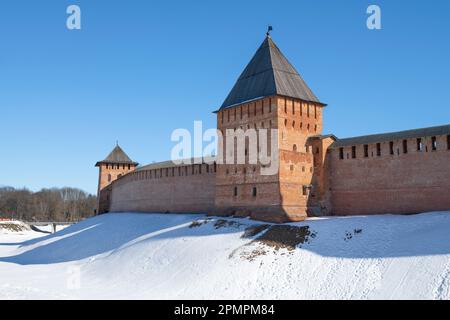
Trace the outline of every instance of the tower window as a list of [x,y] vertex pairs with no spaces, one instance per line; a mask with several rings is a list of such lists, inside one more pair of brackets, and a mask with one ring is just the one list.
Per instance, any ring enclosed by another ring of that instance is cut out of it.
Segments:
[[128,164],[128,170],[132,169],[131,168],[131,166],[132,165]]
[[238,188],[236,187],[234,187],[233,192],[234,197],[237,197],[238,193]]
[[292,128],[295,128],[295,121],[293,121],[292,124]]
[[422,139],[421,138],[417,138],[417,151],[422,151],[423,149]]
[[294,165],[290,165],[290,171],[294,171]]
[[403,140],[403,152],[404,154],[408,153],[408,145],[407,140]]
[[314,106],[314,116],[316,120],[317,118],[317,106]]
[[108,174],[108,182],[111,182],[112,178],[111,174]]
[[293,151],[296,152],[297,152],[297,146],[295,143],[293,146]]
[[381,145],[382,144],[378,143],[376,144],[377,156],[381,156]]
[[367,157],[365,158],[369,157],[368,145],[364,145],[364,157]]
[[308,187],[304,185],[302,188],[302,194],[303,196],[307,196],[308,191]]
[[252,192],[252,196],[255,197],[257,196],[257,188],[255,187],[253,187]]
[[352,146],[352,157],[353,159],[356,158],[356,146]]
[[394,142],[391,141],[389,144],[390,152],[391,155],[394,155]]
[[310,106],[308,103],[307,108],[307,116],[309,119],[310,115]]
[[288,122],[286,118],[284,121],[284,126],[286,127],[287,126],[287,122]]
[[339,148],[339,159],[343,160],[344,158],[344,149],[343,148]]
[[436,151],[437,149],[437,139],[434,135],[431,139],[432,143],[432,151]]

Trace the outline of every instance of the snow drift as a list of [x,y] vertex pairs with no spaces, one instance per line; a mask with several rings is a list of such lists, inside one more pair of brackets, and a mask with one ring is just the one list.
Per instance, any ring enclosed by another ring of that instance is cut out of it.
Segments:
[[89,219],[48,236],[26,234],[19,238],[0,233],[0,298],[27,298],[48,299],[82,298],[219,299],[407,299],[450,299],[450,212],[406,216],[393,215],[315,219],[281,226],[269,225],[247,219],[217,218],[200,215],[140,214],[129,213],[104,215]]

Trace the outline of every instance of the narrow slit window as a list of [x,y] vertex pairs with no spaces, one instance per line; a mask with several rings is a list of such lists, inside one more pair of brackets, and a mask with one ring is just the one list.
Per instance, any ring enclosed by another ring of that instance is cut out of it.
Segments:
[[417,151],[422,151],[423,149],[422,139],[420,138],[418,138],[417,141]]
[[367,158],[369,157],[369,152],[368,147],[369,147],[368,145],[364,145],[364,157]]
[[255,187],[253,187],[252,192],[252,196],[255,197],[257,196],[257,188]]
[[381,145],[382,144],[378,143],[376,144],[377,156],[381,156]]
[[403,140],[403,153],[406,154],[408,153],[408,145],[407,140]]
[[355,159],[356,157],[356,146],[352,146],[352,158]]
[[344,158],[344,149],[343,148],[339,148],[339,159],[343,160]]
[[392,155],[394,155],[394,143],[392,141],[389,143],[390,153]]
[[437,139],[434,135],[431,139],[432,143],[432,151],[436,151],[437,149]]
[[238,191],[237,187],[234,187],[233,193],[234,197],[237,197],[238,193]]

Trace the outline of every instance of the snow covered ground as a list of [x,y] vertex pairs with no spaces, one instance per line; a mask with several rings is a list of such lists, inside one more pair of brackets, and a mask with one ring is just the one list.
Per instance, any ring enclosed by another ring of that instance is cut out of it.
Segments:
[[128,214],[110,214],[89,219],[50,235],[27,230],[16,232],[0,229],[0,299],[66,299],[91,298],[110,299],[120,298],[139,299],[373,299],[450,299],[450,212],[403,216],[386,215],[382,216],[315,219],[289,225],[301,228],[308,226],[308,237],[293,250],[257,241],[268,229],[250,237],[242,237],[248,227],[263,224],[246,219],[232,219],[208,218],[202,215]]

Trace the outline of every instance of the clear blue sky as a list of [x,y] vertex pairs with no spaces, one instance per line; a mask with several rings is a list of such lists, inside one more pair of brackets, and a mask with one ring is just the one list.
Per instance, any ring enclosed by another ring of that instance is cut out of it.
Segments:
[[[287,1],[153,1],[47,0],[43,1],[3,0],[0,5],[0,185],[38,189],[44,187],[74,186],[95,193],[97,182],[96,161],[104,158],[114,146],[116,139],[133,160],[143,163],[168,159],[173,145],[169,137],[175,128],[193,128],[193,120],[203,120],[206,127],[215,127],[215,117],[211,112],[220,106],[240,73],[263,40],[267,25],[274,25],[273,39],[321,100],[329,104],[325,112],[325,132],[344,137],[430,126],[450,123],[450,2],[446,0],[420,1],[343,0]],[[379,4],[382,10],[382,31],[371,31],[366,28],[366,10],[369,4]],[[80,5],[82,12],[82,31],[66,30],[66,7],[71,4]]]

